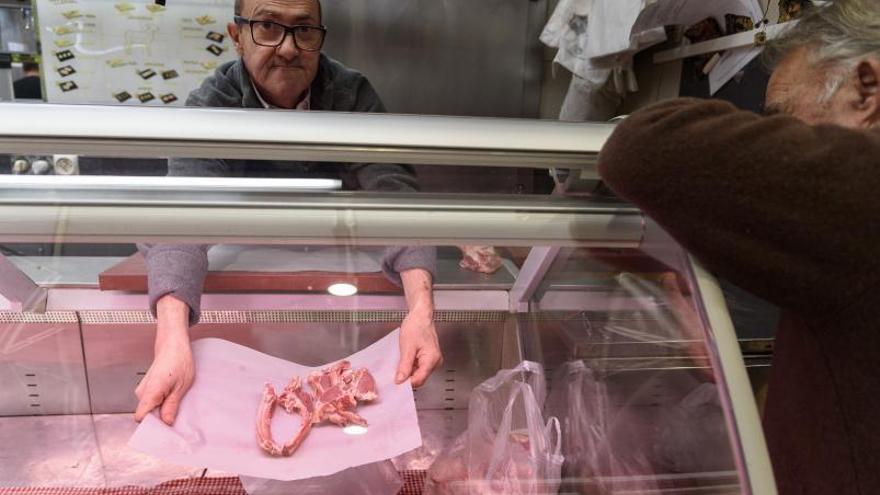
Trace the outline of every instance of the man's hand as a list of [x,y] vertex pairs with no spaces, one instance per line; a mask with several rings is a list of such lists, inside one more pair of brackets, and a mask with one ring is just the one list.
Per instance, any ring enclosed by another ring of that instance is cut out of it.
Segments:
[[398,385],[410,377],[413,387],[421,387],[433,371],[442,364],[442,355],[433,319],[432,281],[430,273],[421,269],[413,269],[402,272],[401,276],[408,305],[410,311],[401,326],[400,343],[401,358],[395,380]]
[[139,400],[134,419],[139,422],[152,410],[159,407],[161,420],[170,425],[174,423],[181,400],[192,384],[195,376],[194,366],[188,331],[189,306],[171,296],[165,296],[157,302],[157,330],[154,360],[143,379],[134,392]]

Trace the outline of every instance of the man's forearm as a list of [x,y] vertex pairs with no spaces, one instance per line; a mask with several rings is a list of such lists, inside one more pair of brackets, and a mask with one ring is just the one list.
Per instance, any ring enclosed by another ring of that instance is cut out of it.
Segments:
[[194,380],[195,372],[188,332],[190,308],[187,304],[171,295],[166,295],[156,300],[157,326],[153,362],[135,390],[139,402],[134,416],[135,421],[141,422],[150,411],[157,410],[162,420],[169,425],[173,424],[181,401]]
[[158,353],[160,349],[168,345],[175,345],[181,343],[189,343],[189,337],[188,333],[190,309],[188,305],[171,295],[166,295],[159,299],[156,306],[157,312],[157,331],[155,343],[155,351]]
[[399,384],[410,378],[414,387],[419,387],[424,384],[430,374],[443,360],[433,319],[432,274],[425,269],[414,268],[399,272],[404,289],[409,311],[400,328],[400,347],[401,355],[395,380]]
[[415,313],[432,319],[434,308],[432,281],[432,274],[426,270],[417,268],[404,271],[400,273],[402,283],[407,303],[410,313]]

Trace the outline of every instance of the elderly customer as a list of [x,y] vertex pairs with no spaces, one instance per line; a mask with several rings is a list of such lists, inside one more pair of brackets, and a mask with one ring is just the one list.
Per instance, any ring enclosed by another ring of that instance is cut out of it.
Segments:
[[[320,53],[327,29],[322,25],[321,5],[318,0],[236,0],[234,22],[227,27],[240,58],[223,65],[188,97],[187,105],[209,107],[266,108],[360,112],[384,112],[384,106],[367,78]],[[159,408],[161,420],[173,424],[181,400],[194,380],[194,366],[187,328],[198,321],[200,299],[207,268],[207,246],[187,245],[140,246],[147,261],[150,306],[157,319],[154,361],[136,391],[139,401],[134,417],[138,422],[151,410]],[[409,311],[401,326],[401,358],[395,379],[399,383],[411,377],[413,386],[421,386],[442,360],[433,318],[432,279],[436,256],[435,248],[394,247],[386,250],[382,266],[386,275],[403,286]],[[348,166],[325,163],[170,159],[169,174],[179,176],[262,176],[341,177],[349,187],[383,191],[417,191],[417,181],[410,167],[391,164],[357,164]]]
[[613,191],[641,207],[717,274],[779,305],[784,312],[778,331],[764,419],[765,430],[780,494],[865,495],[880,493],[880,354],[880,134],[880,2],[873,0],[837,0],[807,11],[798,24],[768,49],[776,65],[766,93],[767,117],[741,111],[722,101],[683,99],[663,102],[636,112],[618,127],[600,154],[599,170]]

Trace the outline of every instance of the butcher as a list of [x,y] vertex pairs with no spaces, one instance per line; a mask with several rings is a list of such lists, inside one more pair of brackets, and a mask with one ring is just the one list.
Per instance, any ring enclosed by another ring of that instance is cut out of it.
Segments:
[[[319,0],[235,0],[233,21],[226,28],[240,58],[223,65],[187,97],[187,106],[358,112],[384,112],[385,108],[376,91],[364,76],[321,53],[327,31],[323,23]],[[195,372],[188,331],[199,320],[201,295],[207,270],[207,245],[139,245],[147,263],[150,308],[157,320],[154,360],[135,392],[139,400],[134,419],[140,421],[149,412],[158,408],[162,421],[172,425],[181,401],[193,382]],[[409,312],[401,324],[400,361],[395,378],[398,383],[410,379],[414,387],[421,386],[443,360],[433,319],[432,283],[437,251],[432,247],[395,246],[386,249],[382,263],[384,274],[403,288]],[[413,192],[419,189],[412,167],[394,164],[348,164],[171,158],[169,162],[169,176],[340,177],[349,188],[388,192]]]

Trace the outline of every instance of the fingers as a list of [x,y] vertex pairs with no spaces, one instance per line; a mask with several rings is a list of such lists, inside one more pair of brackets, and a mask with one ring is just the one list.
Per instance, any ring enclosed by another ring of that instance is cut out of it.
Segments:
[[419,388],[424,385],[426,381],[432,370],[426,365],[420,365],[416,370],[412,377],[411,383],[414,388]]
[[162,404],[160,415],[162,421],[169,425],[172,425],[176,417],[183,394],[181,390],[175,390],[166,398]]
[[430,375],[436,368],[442,364],[442,355],[438,352],[428,352],[419,356],[417,366],[412,376],[411,382],[414,388],[418,388],[424,385]]
[[146,415],[151,411],[162,404],[165,395],[161,392],[153,391],[143,395],[140,400],[135,412],[134,418],[136,422],[141,422]]
[[415,350],[410,345],[402,345],[400,362],[399,363],[397,372],[395,378],[395,383],[398,384],[402,383],[411,376],[415,359]]

